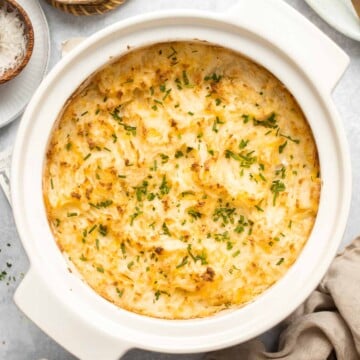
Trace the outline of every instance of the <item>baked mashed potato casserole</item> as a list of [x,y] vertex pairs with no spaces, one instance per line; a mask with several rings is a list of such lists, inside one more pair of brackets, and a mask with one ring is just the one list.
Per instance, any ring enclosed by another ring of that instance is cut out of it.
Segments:
[[167,319],[185,319],[208,316],[224,309],[237,308],[253,300],[283,276],[299,255],[311,232],[317,214],[321,184],[317,152],[311,130],[298,104],[281,82],[265,69],[239,54],[221,47],[199,42],[168,42],[131,51],[94,74],[68,101],[54,128],[49,142],[43,177],[43,190],[48,219],[59,248],[69,258],[83,278],[97,293],[120,307],[140,314]]

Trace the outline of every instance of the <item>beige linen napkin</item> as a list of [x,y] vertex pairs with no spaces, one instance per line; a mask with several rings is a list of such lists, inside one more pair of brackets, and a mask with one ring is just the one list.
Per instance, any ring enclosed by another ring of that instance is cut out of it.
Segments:
[[318,287],[310,296],[305,303],[298,308],[284,323],[285,328],[279,338],[279,351],[274,353],[266,352],[263,344],[256,339],[235,347],[207,354],[203,360],[263,360],[270,359],[293,360],[326,360],[334,357],[338,360],[360,360],[360,237],[358,237],[340,254],[334,260],[328,272]]

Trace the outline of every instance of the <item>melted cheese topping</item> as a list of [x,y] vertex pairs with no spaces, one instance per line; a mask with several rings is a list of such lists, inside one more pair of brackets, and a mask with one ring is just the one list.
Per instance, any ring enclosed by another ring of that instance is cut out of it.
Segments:
[[265,69],[238,54],[217,46],[186,42],[162,43],[130,52],[98,72],[69,100],[51,136],[45,165],[43,188],[49,222],[59,247],[73,262],[85,281],[99,294],[122,308],[149,316],[172,319],[183,319],[207,316],[226,308],[238,307],[250,301],[280,279],[297,258],[310,234],[317,214],[320,190],[319,167],[316,148],[311,131],[298,105],[282,83]]

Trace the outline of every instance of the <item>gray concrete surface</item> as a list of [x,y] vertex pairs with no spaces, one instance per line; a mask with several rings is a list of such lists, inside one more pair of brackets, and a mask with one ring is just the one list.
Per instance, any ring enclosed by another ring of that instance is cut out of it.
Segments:
[[[27,271],[29,263],[17,234],[10,208],[4,196],[0,190],[0,273],[5,270],[12,279],[0,281],[0,360],[37,360],[44,357],[50,360],[71,360],[75,358],[60,347],[33,324],[17,309],[12,300],[13,294],[23,275]],[[353,196],[350,217],[342,245],[348,243],[354,237],[360,233],[360,223],[359,219],[360,209],[360,43],[348,39],[331,28],[316,15],[306,4],[303,0],[285,0],[303,14],[327,34],[347,52],[351,58],[351,65],[334,92],[333,96],[344,123],[351,150],[353,173]],[[129,0],[125,5],[113,12],[103,16],[84,18],[77,18],[64,14],[52,8],[42,0],[41,1],[50,25],[52,48],[51,67],[60,59],[60,44],[63,40],[76,36],[87,36],[109,24],[136,14],[148,12],[159,9],[172,8],[193,8],[216,11],[224,11],[237,1],[234,0]],[[128,360],[191,360],[200,359],[202,355],[169,355],[152,353],[140,350],[133,350],[122,358]],[[0,151],[13,142],[19,122],[19,119],[4,128],[0,129]],[[275,345],[277,329],[267,333],[263,337],[270,348]]]

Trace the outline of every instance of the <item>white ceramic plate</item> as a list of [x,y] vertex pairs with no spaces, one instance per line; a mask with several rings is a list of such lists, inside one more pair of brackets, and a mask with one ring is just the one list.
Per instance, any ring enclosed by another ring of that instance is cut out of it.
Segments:
[[321,17],[330,25],[340,32],[349,37],[355,40],[360,41],[360,20],[355,11],[352,5],[351,0],[305,0],[308,4]]
[[28,64],[18,77],[4,84],[0,85],[0,127],[4,126],[19,116],[42,80],[47,70],[49,57],[50,43],[49,31],[47,22],[38,0],[17,0],[19,4],[23,7],[28,14],[34,29],[35,40],[33,54]]

